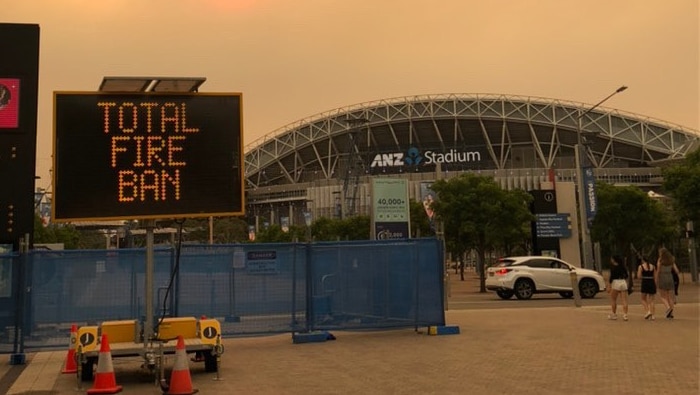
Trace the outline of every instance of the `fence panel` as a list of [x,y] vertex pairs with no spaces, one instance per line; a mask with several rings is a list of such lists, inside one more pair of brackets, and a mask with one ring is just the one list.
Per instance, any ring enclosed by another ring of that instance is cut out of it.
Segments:
[[227,335],[292,332],[305,329],[306,291],[305,270],[308,245],[295,243],[273,244],[223,245],[217,246],[188,246],[182,250],[178,302],[180,315],[198,315],[202,314],[222,320],[222,331]]
[[406,241],[386,241],[376,242],[368,241],[339,243],[321,243],[313,245],[311,261],[311,315],[313,319],[312,329],[338,329],[402,327],[444,324],[442,293],[442,264],[439,243],[432,238]]
[[18,351],[20,333],[15,330],[20,325],[21,313],[21,309],[18,309],[18,298],[22,287],[16,284],[20,284],[20,268],[23,263],[24,258],[18,253],[3,249],[0,249],[0,353],[10,353]]
[[[225,336],[299,332],[334,329],[363,329],[444,325],[442,245],[435,239],[408,240],[317,243],[238,244],[228,245],[185,245],[179,251],[169,247],[154,249],[153,298],[154,322],[165,316],[204,316],[216,318],[222,323],[222,331]],[[0,343],[0,352],[14,352],[17,341],[13,335],[17,333],[23,346],[34,349],[65,347],[71,324],[94,325],[106,320],[145,319],[145,279],[146,249],[117,249],[110,250],[32,251],[26,255],[0,257],[0,318],[4,331]],[[26,267],[26,287],[14,287],[14,294],[2,286],[4,277],[13,278],[12,284],[19,284],[18,268]],[[13,311],[23,311],[24,315],[17,320]]]

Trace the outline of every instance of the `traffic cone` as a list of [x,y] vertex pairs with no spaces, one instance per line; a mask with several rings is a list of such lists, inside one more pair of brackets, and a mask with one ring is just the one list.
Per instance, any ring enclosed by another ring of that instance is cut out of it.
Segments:
[[75,348],[77,340],[77,325],[73,324],[71,327],[70,333],[69,348],[67,354],[66,359],[62,373],[66,374],[69,373],[77,373],[77,362],[75,356]]
[[113,369],[111,352],[109,346],[107,335],[103,334],[101,338],[101,345],[98,359],[97,368],[95,373],[94,384],[92,388],[87,391],[87,394],[114,394],[122,391],[122,386],[116,385],[116,381]]
[[163,393],[167,395],[189,395],[197,393],[198,389],[193,389],[191,379],[187,356],[183,337],[179,334],[175,354],[175,360],[171,374],[170,381],[167,391]]

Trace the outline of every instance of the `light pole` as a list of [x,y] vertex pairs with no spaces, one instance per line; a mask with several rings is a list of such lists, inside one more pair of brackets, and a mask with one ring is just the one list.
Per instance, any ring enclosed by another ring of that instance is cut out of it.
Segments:
[[[576,174],[578,195],[579,221],[579,228],[581,236],[581,267],[586,268],[592,268],[592,249],[586,201],[586,188],[584,184],[584,172],[590,172],[588,178],[593,179],[592,169],[588,165],[587,157],[583,143],[583,125],[582,127],[583,117],[615,95],[622,92],[627,89],[627,86],[621,86],[609,95],[582,113],[577,116],[577,142],[575,149]],[[598,272],[601,266],[599,261],[598,266]],[[593,189],[589,193],[596,193]]]

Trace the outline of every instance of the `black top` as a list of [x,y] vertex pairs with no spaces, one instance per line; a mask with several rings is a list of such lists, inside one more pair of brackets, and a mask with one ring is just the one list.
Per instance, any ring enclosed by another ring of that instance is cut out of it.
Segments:
[[610,282],[617,279],[626,279],[628,276],[627,272],[624,266],[617,264],[619,265],[611,265],[610,278]]
[[[645,279],[649,279],[654,280],[654,276],[655,266],[647,263],[642,265],[641,275],[643,280]],[[648,265],[649,269],[647,270],[645,269]]]

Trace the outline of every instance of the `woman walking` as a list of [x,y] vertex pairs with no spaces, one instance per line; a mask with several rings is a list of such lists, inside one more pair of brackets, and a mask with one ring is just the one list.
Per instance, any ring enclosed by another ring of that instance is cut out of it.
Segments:
[[637,277],[641,279],[641,302],[645,312],[644,318],[648,320],[655,320],[655,305],[654,300],[656,292],[656,286],[655,277],[656,267],[647,261],[643,256],[639,256],[640,263],[638,266]]
[[659,257],[657,263],[657,269],[655,273],[655,280],[657,288],[659,291],[661,299],[666,308],[666,319],[674,319],[673,311],[674,309],[674,298],[672,293],[674,292],[673,272],[679,275],[679,271],[675,263],[675,259],[671,253],[664,247],[659,248]]
[[617,320],[617,299],[619,295],[622,301],[623,315],[623,320],[627,322],[628,318],[627,313],[628,313],[627,290],[628,288],[627,283],[628,273],[621,256],[615,255],[610,260],[611,265],[609,282],[607,288],[611,296],[611,314],[608,315],[608,319],[613,320]]

